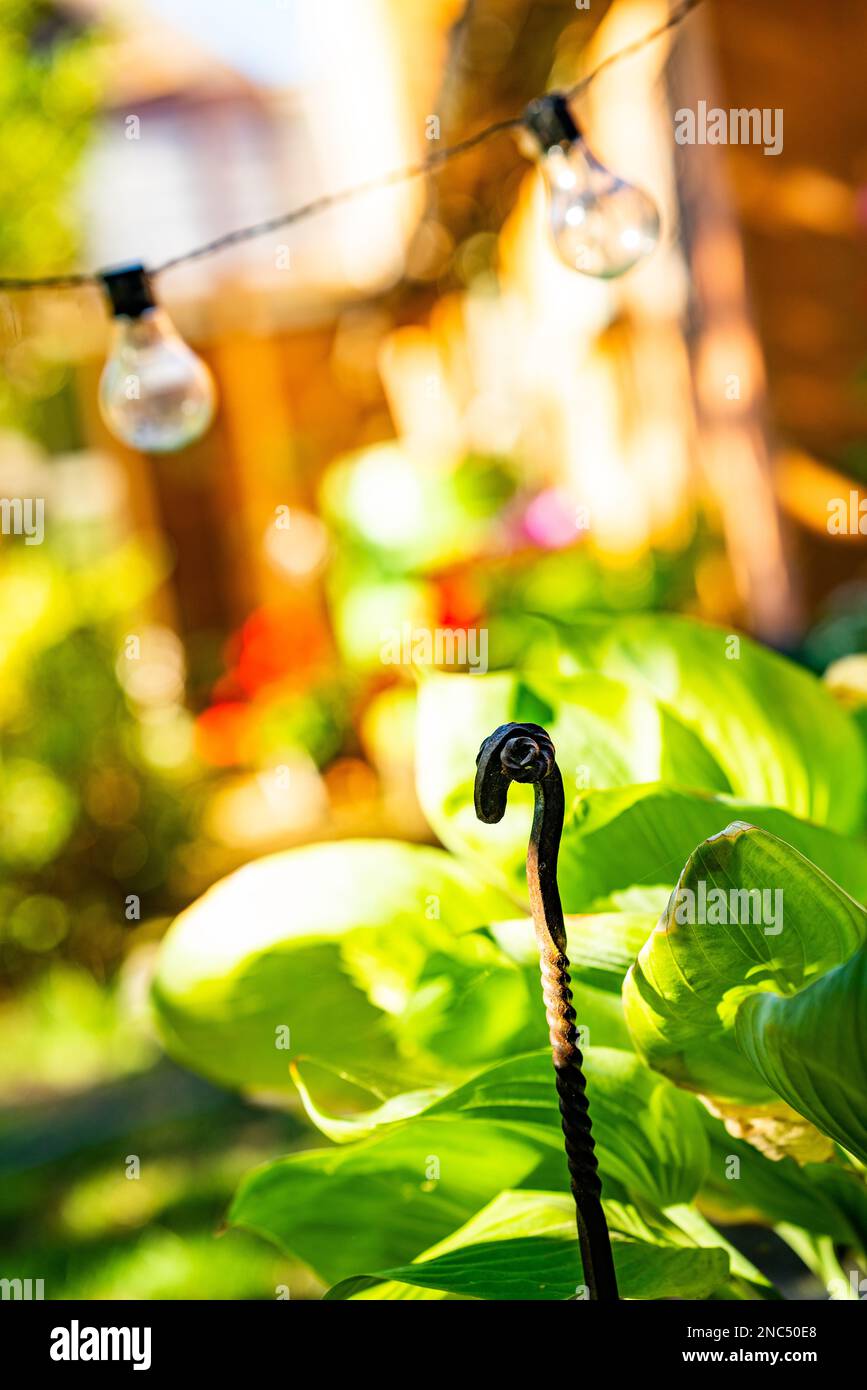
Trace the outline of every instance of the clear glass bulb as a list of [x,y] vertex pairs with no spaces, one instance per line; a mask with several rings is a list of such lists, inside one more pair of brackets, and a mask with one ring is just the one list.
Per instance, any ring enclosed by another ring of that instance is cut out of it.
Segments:
[[659,238],[659,215],[653,200],[642,190],[616,176],[595,158],[580,136],[565,149],[558,144],[551,147],[541,161],[549,192],[551,229],[559,255],[569,267],[587,275],[607,279],[622,275],[653,250]]
[[188,347],[163,309],[155,306],[134,317],[121,314],[114,318],[112,346],[100,379],[99,406],[107,427],[123,442],[142,452],[163,453],[182,449],[200,437],[209,428],[215,412],[216,394],[213,378],[206,364]]

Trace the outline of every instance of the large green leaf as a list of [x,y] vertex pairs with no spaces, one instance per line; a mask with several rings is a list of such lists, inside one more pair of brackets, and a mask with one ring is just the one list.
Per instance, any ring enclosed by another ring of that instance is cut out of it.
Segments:
[[[604,1183],[633,1192],[658,1207],[690,1201],[704,1177],[709,1151],[698,1102],[649,1070],[632,1053],[591,1044],[584,1055],[596,1151]],[[400,1097],[377,1093],[377,1105],[350,1118],[329,1113],[320,1095],[333,1089],[319,1064],[299,1063],[297,1070],[309,1116],[331,1137],[341,1141],[416,1115],[464,1130],[471,1124],[495,1122],[535,1139],[553,1181],[567,1181],[559,1110],[550,1053],[546,1049],[487,1068],[441,1097],[423,1089]]]
[[516,1186],[536,1170],[544,1153],[539,1138],[496,1123],[459,1124],[421,1118],[411,1123],[396,1125],[360,1143],[294,1154],[255,1170],[242,1182],[229,1213],[230,1222],[258,1233],[309,1264],[326,1282],[334,1282],[366,1268],[377,1269],[409,1261],[462,1224],[505,1187]]
[[[312,1094],[322,1086],[322,1064],[298,1063],[309,1114],[338,1140],[365,1133],[369,1137],[331,1149],[291,1155],[250,1175],[236,1197],[229,1219],[270,1238],[311,1265],[326,1279],[339,1280],[364,1270],[391,1271],[449,1234],[504,1188],[533,1184],[568,1189],[568,1178],[551,1060],[547,1050],[494,1066],[439,1098],[421,1091],[390,1098],[357,1119],[354,1129],[317,1107]],[[633,1054],[591,1046],[585,1059],[597,1149],[606,1197],[633,1195],[654,1209],[689,1201],[703,1180],[709,1152],[698,1102],[643,1066]]]
[[[867,753],[853,721],[819,680],[790,662],[743,637],[675,615],[643,614],[617,619],[589,619],[561,631],[561,671],[599,671],[649,691],[697,734],[727,778],[732,794],[753,802],[771,804],[813,821],[850,832],[864,824]],[[706,784],[666,774],[661,780],[686,787],[705,788]]]
[[[385,1269],[374,1275],[357,1275],[333,1288],[326,1297],[332,1300],[382,1296],[380,1290],[390,1282],[452,1294],[464,1298],[504,1301],[573,1300],[585,1285],[576,1235],[573,1199],[551,1192],[503,1192],[487,1208],[412,1264]],[[658,1240],[644,1240],[617,1228],[618,1207],[606,1206],[612,1237],[612,1245],[620,1295],[626,1299],[705,1298],[728,1280],[729,1260],[724,1249],[667,1245]]]
[[[658,915],[639,912],[604,913],[567,916],[565,920],[570,974],[574,984],[580,982],[602,991],[620,994],[624,976],[655,925]],[[491,924],[490,932],[502,949],[513,959],[536,969],[538,965],[538,949],[530,920],[525,918]],[[575,990],[579,1002],[584,996],[582,990]]]
[[454,1066],[476,1066],[539,1045],[547,1035],[536,968],[534,979],[483,931],[458,935],[442,921],[424,921],[408,933],[390,923],[380,927],[358,928],[347,935],[343,944],[343,958],[348,970],[373,1003],[390,1015],[392,1029],[406,1057],[433,1055]]
[[[696,1101],[647,1069],[633,1053],[591,1045],[585,1054],[584,1063],[596,1150],[602,1175],[660,1207],[690,1200],[703,1178],[709,1151]],[[562,1142],[550,1054],[540,1052],[487,1069],[436,1101],[429,1107],[428,1115],[495,1120],[542,1130],[557,1150]]]
[[695,845],[725,829],[735,819],[766,829],[796,847],[852,895],[867,900],[867,844],[802,820],[774,807],[751,805],[731,798],[682,791],[657,784],[591,792],[579,798],[568,808],[560,854],[558,878],[566,912],[578,913],[632,901],[637,890],[662,890],[664,900]]
[[862,945],[850,959],[791,997],[765,994],[744,1000],[735,1017],[735,1038],[747,1058],[775,1092],[819,1129],[867,1164],[867,946]]
[[[157,1020],[169,1051],[184,1063],[226,1084],[275,1090],[291,1089],[287,1063],[298,1053],[341,1062],[357,1057],[369,1066],[396,1066],[399,1054],[389,1017],[352,974],[357,964],[343,953],[353,931],[390,929],[396,942],[424,936],[433,917],[442,933],[456,938],[513,910],[508,900],[482,884],[442,851],[390,842],[351,841],[314,846],[271,856],[247,866],[215,886],[175,921],[162,946],[152,994]],[[503,957],[503,974],[512,967]]]
[[335,1143],[348,1143],[366,1138],[383,1128],[419,1115],[450,1089],[448,1083],[405,1090],[411,1081],[397,1070],[379,1071],[355,1062],[340,1067],[310,1058],[300,1058],[291,1064],[291,1073],[308,1117],[321,1132]]
[[419,696],[417,744],[417,783],[424,811],[443,843],[455,852],[477,859],[520,899],[526,898],[525,862],[533,796],[532,787],[512,786],[505,818],[497,825],[482,825],[475,816],[473,801],[475,762],[481,741],[497,726],[512,719],[542,723],[553,736],[568,802],[585,790],[658,780],[716,791],[728,791],[728,782],[697,736],[651,696],[596,672],[561,680],[538,674],[506,673],[487,676],[435,674],[422,681]]
[[705,1114],[704,1121],[711,1147],[710,1161],[699,1199],[716,1220],[727,1223],[762,1221],[799,1227],[815,1235],[830,1237],[834,1242],[867,1253],[867,1188],[857,1171],[832,1162],[799,1164],[789,1157],[772,1160],[745,1141],[731,1137],[720,1120]]
[[[867,937],[867,912],[797,850],[763,830],[737,823],[698,847],[687,862],[667,909],[625,980],[624,1001],[627,1021],[637,1048],[654,1067],[684,1085],[733,1104],[764,1104],[780,1096],[821,1130],[858,1151],[864,1137],[863,1098],[867,1091],[867,1030],[863,1010],[863,953],[858,950]],[[757,922],[759,899],[745,900],[743,893],[781,893],[782,915],[777,900],[768,898],[768,913]],[[719,890],[726,920],[715,922],[712,894]],[[701,913],[701,894],[706,894],[706,911]]]
[[[818,822],[851,821],[857,817],[830,813],[817,781],[826,769],[812,769],[812,745],[800,749],[807,771],[792,766],[783,782],[771,775],[778,759],[795,759],[787,729],[788,705],[776,710],[770,726],[785,748],[769,748],[767,715],[755,724],[753,752],[744,751],[751,733],[738,724],[745,774],[727,779],[699,743],[698,733],[709,729],[716,740],[731,731],[732,718],[701,719],[696,734],[684,726],[657,700],[595,673],[565,679],[515,673],[490,676],[435,675],[423,682],[419,698],[418,787],[427,816],[446,846],[483,864],[486,872],[519,899],[526,897],[525,856],[532,814],[533,788],[512,785],[505,817],[495,826],[477,821],[473,804],[475,758],[481,738],[507,719],[532,720],[550,728],[563,775],[567,810],[559,864],[560,891],[566,913],[585,913],[610,907],[643,906],[638,894],[659,910],[691,848],[738,818],[760,826],[795,845],[852,894],[867,899],[867,852],[864,845]],[[827,727],[836,731],[835,756],[844,757],[849,737],[859,739],[822,685],[787,663],[769,657],[778,682],[793,700],[804,697],[818,719],[818,705],[831,705]],[[758,680],[768,654],[746,642],[738,662],[721,661],[732,682],[730,668]],[[688,623],[682,631],[717,650],[723,634]],[[845,766],[856,780],[861,760],[860,744]],[[813,810],[815,823],[802,819]],[[589,640],[584,658],[595,649]]]
[[[342,943],[343,962],[373,1003],[389,1015],[391,1029],[403,1056],[429,1066],[433,1057],[450,1069],[473,1069],[546,1043],[548,1032],[540,985],[538,947],[530,920],[456,935],[440,922],[426,922],[409,932],[392,927],[359,928],[347,934]],[[640,940],[634,922],[628,939],[634,947],[626,963],[618,953],[616,929],[609,918],[607,973],[600,968],[603,928],[597,928],[593,944],[587,946],[594,956],[585,973],[581,963],[588,934],[572,927],[571,940],[575,949],[573,977],[582,984],[575,994],[579,1028],[592,1044],[632,1049],[619,994],[623,976],[653,924],[644,918],[646,928]],[[621,968],[615,984],[611,968],[613,951]]]

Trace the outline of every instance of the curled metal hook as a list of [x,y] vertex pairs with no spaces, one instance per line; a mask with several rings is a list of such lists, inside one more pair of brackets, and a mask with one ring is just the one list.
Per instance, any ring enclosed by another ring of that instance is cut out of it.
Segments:
[[601,1183],[591,1130],[582,1054],[578,1045],[571,991],[565,928],[557,881],[557,860],[564,819],[564,790],[553,744],[545,729],[533,723],[511,723],[500,726],[484,741],[478,754],[475,787],[475,812],[483,823],[500,822],[505,812],[510,782],[534,783],[535,798],[533,822],[528,848],[527,872],[530,900],[540,959],[543,990],[571,1187],[576,1207],[577,1228],[585,1281],[591,1300],[617,1300],[618,1294],[610,1239],[601,1201]]

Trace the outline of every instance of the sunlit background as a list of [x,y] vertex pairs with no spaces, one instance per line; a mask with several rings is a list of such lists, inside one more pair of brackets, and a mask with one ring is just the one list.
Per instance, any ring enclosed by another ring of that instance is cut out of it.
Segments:
[[[216,879],[257,854],[314,840],[363,835],[432,840],[413,790],[414,670],[383,661],[383,633],[420,628],[485,629],[491,668],[508,665],[540,614],[565,620],[585,610],[676,609],[754,633],[818,670],[867,650],[867,535],[829,536],[828,501],[867,489],[863,236],[867,219],[867,134],[857,112],[867,17],[857,0],[838,0],[833,14],[805,0],[715,0],[673,33],[600,77],[579,111],[600,157],[654,194],[664,227],[657,253],[621,282],[597,282],[566,269],[551,248],[541,176],[506,133],[429,178],[378,192],[160,277],[160,299],[218,379],[220,410],[211,433],[184,453],[157,458],[128,452],[105,431],[95,404],[110,322],[96,287],[1,296],[0,494],[45,498],[45,543],[0,536],[0,1226],[3,1274],[34,1272],[67,1297],[259,1297],[291,1279],[293,1296],[316,1291],[267,1248],[235,1232],[213,1239],[238,1174],[301,1135],[296,1119],[253,1110],[170,1066],[151,1035],[145,1000],[150,957],[171,916]],[[469,0],[247,0],[78,0],[55,4],[2,0],[0,42],[0,273],[26,275],[170,258],[227,231],[414,162],[582,74],[665,19],[667,0]],[[675,144],[674,111],[697,101],[785,110],[785,152]],[[114,1182],[117,1148],[148,1157],[140,1182]],[[865,688],[863,664],[847,660],[838,681]]]

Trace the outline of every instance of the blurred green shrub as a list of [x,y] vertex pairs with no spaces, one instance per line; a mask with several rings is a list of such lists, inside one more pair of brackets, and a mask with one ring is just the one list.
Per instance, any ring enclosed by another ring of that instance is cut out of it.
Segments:
[[[101,86],[97,38],[93,30],[73,21],[63,10],[40,0],[2,0],[0,7],[0,273],[24,276],[61,272],[74,261],[78,242],[74,204],[75,178],[99,98]],[[39,395],[39,380],[46,368],[24,342],[19,342],[15,308],[7,309],[7,369],[0,377],[0,422],[21,424],[32,397]]]

